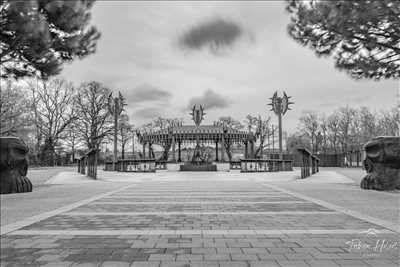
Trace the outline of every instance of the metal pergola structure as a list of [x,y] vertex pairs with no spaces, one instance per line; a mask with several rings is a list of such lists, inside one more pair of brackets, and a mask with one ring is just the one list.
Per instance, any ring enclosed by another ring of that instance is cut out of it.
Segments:
[[[143,145],[143,155],[146,155],[146,147],[148,147],[149,155],[150,158],[150,150],[152,145],[156,144],[164,146],[171,144],[173,160],[172,161],[176,162],[175,153],[176,145],[178,148],[178,162],[181,162],[181,146],[187,144],[194,144],[198,143],[205,144],[215,144],[216,154],[215,161],[225,161],[225,143],[234,144],[245,144],[245,157],[248,158],[253,156],[254,152],[254,145],[255,139],[253,133],[238,130],[230,128],[224,125],[214,124],[216,125],[181,125],[170,127],[169,128],[153,132],[148,132],[138,133],[139,142]],[[218,156],[219,144],[220,148],[221,160]]]

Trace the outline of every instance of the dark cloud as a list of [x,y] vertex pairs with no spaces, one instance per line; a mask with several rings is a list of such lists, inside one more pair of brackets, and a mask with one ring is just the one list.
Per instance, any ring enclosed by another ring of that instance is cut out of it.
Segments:
[[212,20],[198,24],[187,31],[180,39],[180,44],[185,48],[196,50],[202,49],[204,47],[209,47],[212,51],[216,52],[221,48],[228,47],[234,44],[235,41],[242,35],[243,31],[240,25],[234,22],[225,20],[218,18],[211,19]]
[[167,91],[163,90],[147,84],[142,84],[134,89],[127,92],[126,98],[128,103],[148,102],[149,101],[168,101],[171,96],[171,93]]
[[147,120],[156,118],[160,116],[161,116],[160,109],[158,108],[148,107],[144,107],[146,108],[142,108],[135,111],[132,115],[133,118],[137,118],[143,120]]
[[209,89],[201,96],[191,98],[187,107],[189,109],[193,107],[193,105],[198,104],[204,105],[205,109],[209,109],[224,108],[228,107],[230,105],[230,101],[228,101],[226,97],[219,94]]

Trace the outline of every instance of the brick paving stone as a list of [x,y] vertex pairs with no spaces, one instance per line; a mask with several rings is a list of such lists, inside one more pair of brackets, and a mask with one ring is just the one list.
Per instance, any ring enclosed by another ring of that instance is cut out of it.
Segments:
[[231,259],[234,261],[247,260],[245,261],[252,260],[258,260],[258,259],[257,255],[253,254],[231,254]]
[[53,261],[45,264],[41,264],[41,266],[46,267],[68,267],[72,265],[73,263],[74,262],[62,261]]
[[340,247],[318,247],[317,249],[322,252],[325,253],[341,253],[346,252],[346,250]]
[[196,254],[180,254],[182,255],[177,255],[176,260],[177,261],[202,261],[204,257],[202,256],[204,255]]
[[149,259],[147,260],[151,261],[153,260],[160,261],[174,261],[176,256],[172,254],[150,254]]
[[282,243],[275,243],[277,247],[283,247],[292,248],[296,248],[300,247],[300,245],[294,242],[284,242]]
[[188,261],[161,261],[161,263],[160,267],[190,267],[190,265]]
[[305,260],[307,264],[308,264],[312,267],[339,267],[339,266],[335,261],[331,260]]
[[260,254],[267,253],[267,250],[264,248],[242,248],[244,254]]
[[219,263],[214,261],[202,261],[200,262],[192,262],[190,263],[190,267],[219,267]]
[[[185,254],[190,254],[192,250],[196,248],[166,248],[165,253],[170,254],[178,254],[176,255]],[[160,251],[159,253],[161,253]]]
[[249,264],[250,267],[280,267],[276,261],[270,260],[272,261],[250,261]]
[[268,251],[272,254],[280,254],[278,253],[282,254],[295,253],[293,252],[295,251],[290,248],[267,248]]
[[216,248],[217,253],[220,254],[240,254],[242,253],[242,249],[240,248]]
[[243,261],[234,261],[236,262],[228,261],[229,262],[225,261],[221,261],[220,263],[219,261],[219,266],[222,267],[248,267],[248,266],[247,262]]
[[44,262],[50,261],[54,261],[61,260],[59,259],[63,256],[50,254],[46,254],[36,259],[38,261],[46,261]]
[[320,259],[318,260],[325,259],[341,259],[341,257],[334,253],[317,253],[311,252],[310,254],[316,259]]
[[313,253],[317,254],[322,252],[320,251],[316,248],[312,248],[306,247],[307,248],[300,247],[302,248],[292,248],[295,252],[296,253]]
[[334,261],[340,265],[338,266],[345,267],[371,267],[370,265],[365,262],[361,260],[336,260]]
[[100,263],[98,262],[77,262],[79,263],[75,263],[70,266],[72,267],[96,267],[100,265]]
[[372,259],[370,260],[363,260],[363,261],[371,266],[388,267],[397,267],[400,265],[397,263],[389,260],[385,260],[379,259],[381,260]]
[[234,248],[239,248],[250,247],[250,243],[246,242],[227,242],[226,245],[227,243],[227,247]]
[[278,264],[282,267],[309,267],[309,266],[305,261],[301,260],[277,260]]
[[210,261],[220,261],[229,260],[231,259],[230,254],[204,254],[204,259]]
[[191,251],[193,254],[213,254],[217,253],[217,250],[225,249],[227,248],[199,248],[195,247],[197,248],[192,248]]
[[307,253],[291,253],[287,254],[284,254],[287,259],[290,260],[301,260],[310,259],[314,259],[314,258],[311,254]]
[[159,261],[136,261],[132,262],[130,267],[159,267],[161,262]]
[[272,260],[283,259],[283,260],[287,259],[282,253],[278,254],[264,253],[266,254],[257,254],[258,258],[261,260]]
[[358,252],[351,253],[353,252],[349,252],[345,253],[335,253],[338,257],[340,259],[345,259],[343,260],[350,259],[348,260],[355,259],[362,259],[366,257],[368,255],[366,255],[362,253],[356,253]]
[[131,262],[115,261],[106,261],[104,262],[99,266],[104,267],[129,267],[131,264]]

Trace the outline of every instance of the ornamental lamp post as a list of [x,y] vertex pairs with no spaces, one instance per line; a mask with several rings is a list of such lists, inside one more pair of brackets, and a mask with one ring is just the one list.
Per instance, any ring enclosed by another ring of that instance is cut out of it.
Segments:
[[118,92],[118,96],[113,98],[113,94],[111,92],[108,98],[108,108],[110,113],[114,118],[114,146],[113,167],[114,172],[116,170],[117,156],[118,158],[117,151],[117,146],[118,140],[117,142],[118,122],[118,118],[124,109],[125,104],[125,100],[122,95],[121,92]]
[[288,100],[292,97],[288,97],[284,91],[282,97],[278,97],[278,94],[276,90],[272,98],[270,98],[271,102],[269,105],[271,106],[271,111],[275,111],[273,112],[278,116],[278,120],[279,140],[279,147],[280,159],[282,159],[283,148],[282,147],[282,116],[285,115],[288,110],[291,110],[289,106],[290,105],[295,103]]

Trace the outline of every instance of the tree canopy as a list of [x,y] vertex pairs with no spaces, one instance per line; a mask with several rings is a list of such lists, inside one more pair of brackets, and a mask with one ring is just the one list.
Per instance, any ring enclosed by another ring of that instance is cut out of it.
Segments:
[[58,74],[61,70],[62,64],[77,58],[81,58],[95,52],[96,43],[100,36],[100,34],[94,26],[89,26],[90,16],[90,10],[95,0],[54,1],[48,0],[14,1],[6,0],[0,0],[0,24],[1,30],[0,34],[1,78],[7,78],[12,77],[17,78],[36,75],[44,78]]
[[345,0],[327,1],[311,0],[307,1],[297,0],[288,0],[287,9],[291,15],[291,21],[287,28],[290,36],[303,45],[311,48],[318,56],[327,55],[333,55],[336,67],[340,70],[344,70],[354,78],[358,79],[365,78],[380,79],[400,77],[400,2],[396,0],[365,0],[351,1]]

